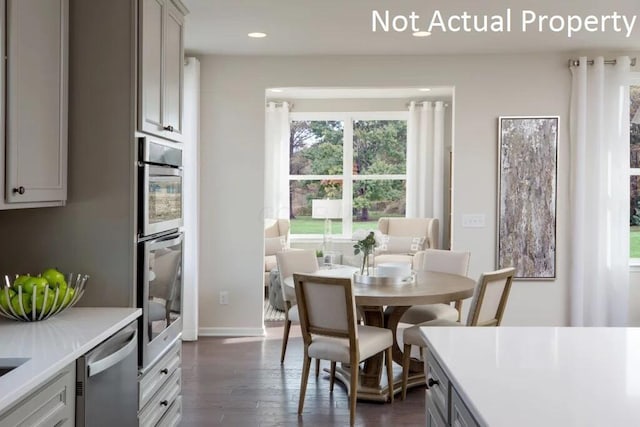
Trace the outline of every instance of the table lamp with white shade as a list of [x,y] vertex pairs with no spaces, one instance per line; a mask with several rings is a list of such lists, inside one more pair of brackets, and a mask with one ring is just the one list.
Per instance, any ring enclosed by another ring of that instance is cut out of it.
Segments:
[[332,236],[332,219],[342,219],[342,200],[330,199],[314,199],[312,202],[312,219],[325,219],[323,238],[323,251],[326,251],[330,249],[328,246],[330,243]]
[[631,121],[631,123],[636,124],[640,124],[640,108],[638,108]]

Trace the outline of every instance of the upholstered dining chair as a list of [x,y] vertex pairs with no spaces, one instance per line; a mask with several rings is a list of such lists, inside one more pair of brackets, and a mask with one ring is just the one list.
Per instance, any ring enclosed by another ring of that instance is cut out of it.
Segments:
[[[465,326],[500,326],[506,306],[515,270],[511,267],[481,274],[475,289]],[[406,397],[411,349],[412,345],[423,347],[426,345],[419,329],[422,326],[462,326],[460,322],[440,319],[425,322],[406,328],[403,332],[403,340],[404,344],[402,366],[403,370],[402,379],[402,400]]]
[[281,355],[281,362],[283,364],[287,347],[288,339],[292,322],[298,324],[299,322],[299,314],[296,299],[295,290],[289,287],[284,285],[284,279],[291,276],[295,273],[315,273],[319,268],[315,252],[311,250],[297,250],[295,251],[286,251],[276,253],[277,264],[280,276],[281,289],[285,306],[285,321]]
[[[414,270],[439,272],[467,276],[470,257],[470,252],[433,249],[426,249],[415,254],[414,259]],[[437,319],[441,319],[453,321],[460,321],[462,301],[460,300],[455,302],[455,307],[445,303],[438,304],[422,305],[412,306],[403,316],[401,321],[405,323],[416,324]]]
[[377,247],[375,251],[375,264],[390,262],[399,262],[413,264],[414,260],[414,254],[427,248],[439,248],[439,221],[435,218],[405,218],[383,217],[378,220],[378,230],[376,238],[377,242]]
[[386,366],[390,400],[393,403],[393,376],[392,357],[393,335],[389,329],[357,324],[355,299],[352,290],[351,278],[341,278],[294,274],[295,290],[299,307],[300,321],[304,346],[304,359],[298,410],[298,414],[302,415],[311,359],[331,360],[330,381],[330,390],[333,391],[337,361],[350,365],[350,383],[348,388],[350,416],[350,425],[354,426],[359,372],[359,363],[374,355],[385,352]]

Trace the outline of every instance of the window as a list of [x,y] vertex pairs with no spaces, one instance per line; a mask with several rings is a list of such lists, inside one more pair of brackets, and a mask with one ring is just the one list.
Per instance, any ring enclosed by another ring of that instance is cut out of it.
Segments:
[[376,229],[379,216],[405,216],[406,186],[407,112],[371,113],[291,113],[290,158],[290,168],[289,172],[291,235],[323,235],[325,220],[311,215],[314,199],[336,199],[342,201],[342,217],[332,219],[332,234],[348,237],[357,229]]
[[640,73],[635,73],[630,88],[630,258],[640,259]]

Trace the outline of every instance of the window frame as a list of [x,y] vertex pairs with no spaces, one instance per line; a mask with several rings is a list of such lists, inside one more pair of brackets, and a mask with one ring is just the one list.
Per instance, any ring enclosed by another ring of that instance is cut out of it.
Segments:
[[[288,174],[289,189],[291,181],[316,180],[342,180],[342,233],[333,235],[333,240],[350,240],[353,232],[352,210],[353,204],[353,182],[360,180],[378,180],[385,179],[406,181],[407,177],[405,165],[405,174],[373,175],[353,175],[353,125],[355,120],[389,120],[406,121],[408,127],[409,111],[349,111],[347,112],[289,112],[289,123],[296,121],[341,121],[343,125],[343,162],[342,175],[296,175]],[[291,234],[290,238],[295,241],[323,239],[323,234]],[[286,166],[290,172],[290,160]]]

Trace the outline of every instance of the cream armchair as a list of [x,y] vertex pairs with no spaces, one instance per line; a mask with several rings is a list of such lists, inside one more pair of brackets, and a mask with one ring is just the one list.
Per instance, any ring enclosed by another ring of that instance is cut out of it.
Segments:
[[264,231],[265,245],[264,278],[264,282],[265,288],[268,288],[269,282],[269,277],[271,270],[277,266],[276,253],[284,250],[289,247],[289,235],[290,223],[288,219],[272,219],[270,220],[265,220],[265,227]]
[[401,218],[381,217],[378,223],[378,233],[377,237],[378,245],[375,251],[375,265],[386,262],[404,262],[409,263],[413,266],[414,254],[425,249],[439,247],[439,221],[435,218]]

